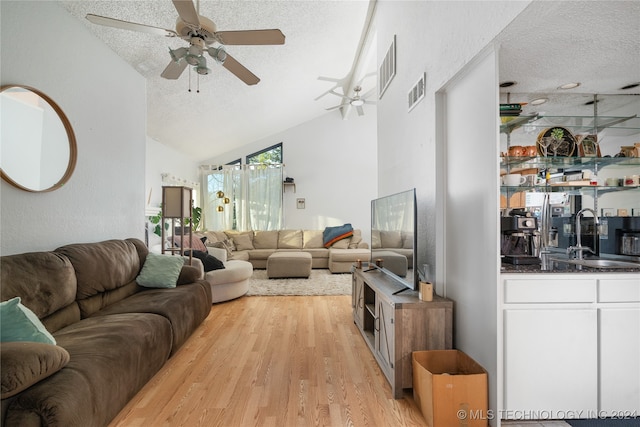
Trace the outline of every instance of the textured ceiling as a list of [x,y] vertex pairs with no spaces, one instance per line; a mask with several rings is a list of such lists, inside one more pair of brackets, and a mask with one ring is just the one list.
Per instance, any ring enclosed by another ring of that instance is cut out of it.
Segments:
[[[256,86],[249,86],[209,58],[208,63],[211,73],[200,77],[193,71],[186,70],[178,80],[166,80],[159,76],[170,61],[168,50],[189,45],[183,40],[112,28],[92,24],[84,17],[89,13],[173,30],[178,15],[171,0],[135,1],[88,1],[60,1],[63,6],[92,32],[147,79],[148,113],[147,134],[154,139],[179,150],[197,160],[204,160],[281,131],[327,113],[325,109],[342,103],[340,97],[329,94],[316,99],[334,86],[333,82],[318,78],[340,79],[348,86],[365,32],[369,1],[199,1],[200,15],[213,20],[219,31],[279,28],[286,37],[285,45],[267,46],[227,46],[227,51],[262,80]],[[364,93],[375,86],[375,77],[368,77],[363,81]],[[354,110],[348,118],[358,119]],[[340,112],[332,112],[338,119]]]
[[[171,0],[135,1],[64,1],[63,6],[147,79],[148,107],[147,135],[201,161],[302,123],[326,113],[325,109],[339,104],[342,99],[330,94],[314,100],[335,86],[330,79],[341,79],[340,85],[349,86],[359,48],[364,39],[369,0],[239,1],[200,1],[200,14],[214,21],[219,30],[260,29],[280,28],[287,38],[284,46],[227,46],[229,53],[262,79],[256,86],[247,86],[225,69],[209,60],[212,74],[199,78],[200,93],[195,93],[198,86],[196,74],[186,72],[176,81],[161,79],[160,74],[169,62],[168,49],[187,45],[184,41],[94,25],[84,18],[89,13],[170,29],[174,29],[177,13]],[[568,97],[564,94],[637,94],[629,97],[617,97],[598,103],[600,115],[616,110],[620,103],[638,105],[640,88],[622,91],[621,86],[640,82],[640,1],[534,1],[497,37],[500,44],[500,81],[517,81],[517,86],[501,90],[504,102],[509,91],[511,102],[528,102],[532,93],[548,97],[551,101],[539,107],[527,106],[525,112],[544,112],[548,114],[564,114],[570,106],[574,114],[593,113],[593,107],[582,106],[591,95]],[[363,94],[375,87],[375,65],[370,57],[356,73],[356,80],[369,73],[363,82]],[[570,91],[559,91],[557,86],[571,81],[580,82],[581,86]],[[354,110],[347,118],[358,120]],[[188,92],[190,74],[192,93]]]
[[[628,90],[620,90],[623,86],[640,82],[640,1],[538,1],[532,3],[498,38],[500,45],[500,81],[517,81],[515,86],[501,90],[505,102],[506,93],[511,92],[510,102],[528,102],[537,97],[550,98],[548,102],[537,107],[529,105],[522,110],[526,113],[539,112],[555,115],[566,115],[568,110],[577,115],[588,115],[593,113],[593,105],[583,105],[593,99],[593,94],[621,94],[633,96],[604,97],[603,102],[598,102],[598,113],[602,115],[619,110],[623,106],[635,105],[635,109],[640,115],[640,87]],[[579,82],[581,86],[570,90],[559,90],[558,86],[570,82]]]

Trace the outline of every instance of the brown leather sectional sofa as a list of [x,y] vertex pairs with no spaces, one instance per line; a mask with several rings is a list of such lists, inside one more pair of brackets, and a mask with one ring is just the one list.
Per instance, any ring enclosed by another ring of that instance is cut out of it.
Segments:
[[175,288],[144,288],[135,283],[148,255],[147,248],[137,238],[65,246],[50,252],[38,252],[0,257],[1,300],[5,301],[20,297],[21,303],[34,313],[55,339],[55,344],[21,341],[1,343],[0,350],[2,381],[2,426],[106,426],[129,401],[185,342],[210,312],[212,301],[210,285],[201,279],[201,272],[197,267],[182,266]]

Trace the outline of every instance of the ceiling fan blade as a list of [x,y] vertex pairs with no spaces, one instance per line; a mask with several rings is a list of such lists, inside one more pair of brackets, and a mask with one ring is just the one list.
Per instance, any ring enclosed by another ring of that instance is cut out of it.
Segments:
[[215,33],[223,45],[281,45],[285,43],[285,35],[278,29],[269,29],[265,30],[250,30],[228,31],[220,31]]
[[364,115],[364,111],[362,106],[356,106],[356,110],[359,116],[363,116]]
[[347,96],[337,92],[333,89],[332,89],[328,91],[330,93],[340,97],[346,100],[351,100],[351,98]]
[[188,64],[185,60],[181,60],[180,62],[176,62],[172,60],[170,62],[164,70],[160,76],[167,79],[174,79],[172,80],[178,79]]
[[331,90],[328,90],[326,91],[314,99],[316,101],[320,99],[331,92]]
[[222,65],[228,70],[248,85],[255,85],[261,80],[245,67],[237,61],[237,60],[227,53],[226,58]]
[[164,36],[169,37],[173,37],[178,36],[176,32],[171,30],[125,21],[91,14],[87,14],[86,19],[95,24],[116,28]]
[[172,0],[175,7],[181,20],[190,27],[197,29],[201,27],[200,23],[199,16],[195,8],[192,0]]
[[331,78],[331,77],[320,76],[319,75],[318,80],[331,82],[338,83],[342,83],[344,79]]
[[326,109],[326,111],[332,111],[345,106],[349,105],[347,102],[346,104],[342,104],[332,107]]

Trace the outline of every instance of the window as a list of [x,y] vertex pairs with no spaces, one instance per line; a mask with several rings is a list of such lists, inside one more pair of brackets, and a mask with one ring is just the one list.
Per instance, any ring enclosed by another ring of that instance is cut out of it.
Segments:
[[251,154],[246,157],[246,164],[283,164],[283,158],[282,143],[280,143],[267,148],[262,150]]

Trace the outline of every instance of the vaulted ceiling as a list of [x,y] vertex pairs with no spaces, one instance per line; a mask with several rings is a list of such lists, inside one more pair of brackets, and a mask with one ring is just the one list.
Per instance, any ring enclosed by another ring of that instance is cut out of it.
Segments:
[[[170,61],[169,50],[189,45],[185,40],[97,25],[88,21],[85,15],[92,14],[173,30],[178,14],[171,0],[120,1],[64,0],[61,5],[147,79],[147,135],[198,160],[204,160],[328,113],[325,109],[341,104],[342,98],[326,92],[332,89],[339,93],[348,93],[360,81],[365,92],[375,87],[376,80],[373,75],[363,78],[368,70],[356,70],[356,62],[365,41],[370,5],[369,1],[231,1],[193,0],[201,15],[212,20],[219,31],[265,29],[280,29],[286,38],[284,45],[249,46],[238,45],[226,46],[227,52],[261,79],[257,85],[249,86],[209,58],[210,75],[200,76],[189,67],[177,80],[164,80],[160,75]],[[340,111],[331,112],[340,120]],[[349,117],[358,118],[354,110]]]
[[[96,25],[84,18],[88,13],[174,30],[178,14],[171,0],[98,1],[92,0],[60,0],[63,6],[147,79],[148,110],[147,132],[149,136],[198,160],[205,160],[328,113],[325,109],[341,104],[341,98],[327,92],[332,89],[350,96],[356,83],[362,83],[363,93],[375,88],[375,36],[367,37],[369,19],[375,0],[334,1],[324,0],[277,1],[259,0],[238,1],[194,0],[200,14],[214,21],[219,30],[267,29],[279,28],[286,37],[285,45],[267,46],[227,46],[227,51],[262,80],[256,85],[248,86],[223,67],[209,59],[210,75],[200,76],[186,70],[178,80],[165,80],[159,76],[170,61],[169,50],[188,45],[183,40]],[[517,86],[501,89],[504,101],[508,92],[513,94],[511,102],[528,102],[531,93],[545,95],[554,101],[535,109],[553,114],[565,114],[568,106],[558,85],[578,81],[582,86],[568,92],[579,94],[637,94],[621,102],[638,104],[640,89],[622,90],[623,86],[640,82],[640,1],[533,1],[497,38],[500,48],[500,81],[517,81]],[[600,104],[601,115],[618,106],[604,102]],[[358,120],[356,111],[349,111],[348,120]],[[593,107],[584,105],[584,114],[590,114]],[[331,112],[340,121],[340,111]],[[626,97],[616,97],[617,102]]]

